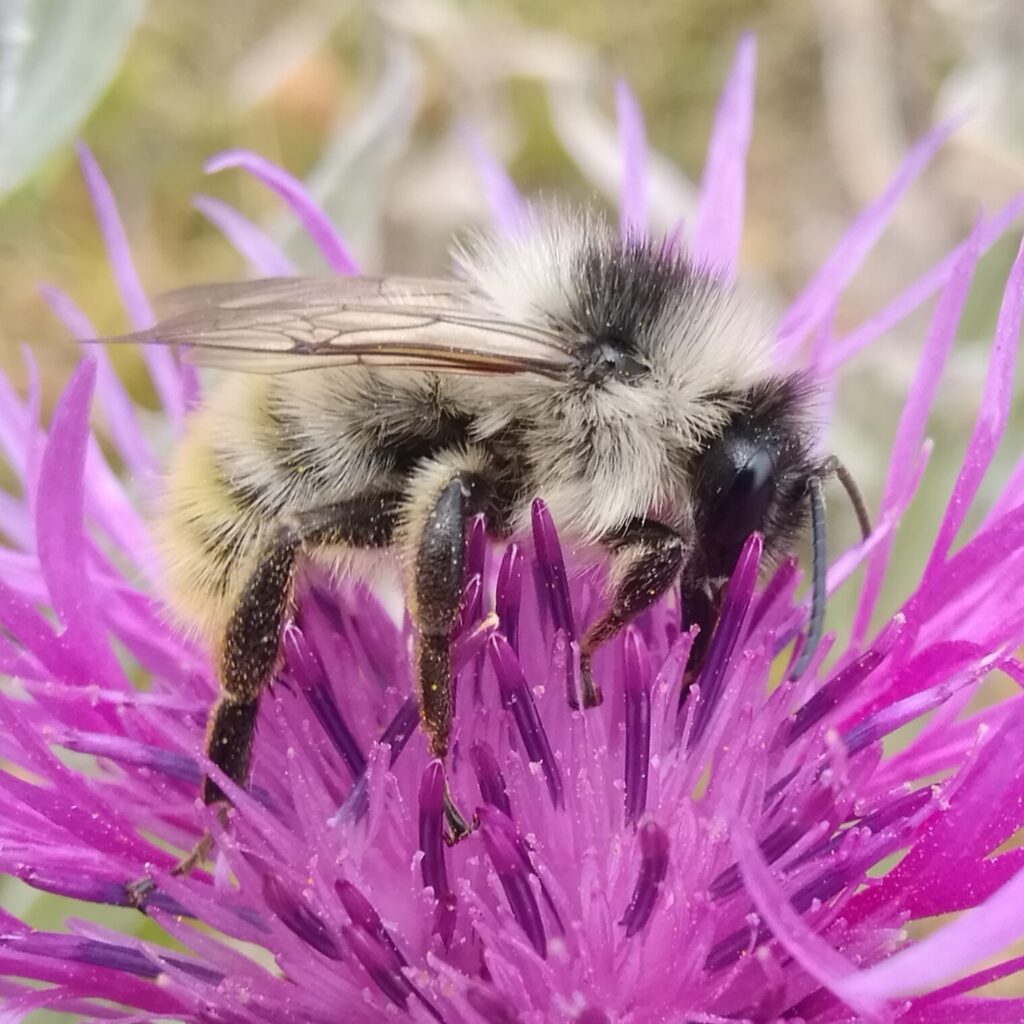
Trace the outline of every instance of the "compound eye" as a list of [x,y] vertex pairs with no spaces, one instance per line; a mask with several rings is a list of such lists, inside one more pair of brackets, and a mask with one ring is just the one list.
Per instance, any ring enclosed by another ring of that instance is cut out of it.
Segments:
[[718,470],[720,489],[709,524],[712,538],[724,546],[741,544],[749,535],[762,527],[765,513],[774,492],[775,478],[775,463],[770,451],[762,447],[752,448],[744,443],[728,453],[724,461],[731,469],[719,463]]

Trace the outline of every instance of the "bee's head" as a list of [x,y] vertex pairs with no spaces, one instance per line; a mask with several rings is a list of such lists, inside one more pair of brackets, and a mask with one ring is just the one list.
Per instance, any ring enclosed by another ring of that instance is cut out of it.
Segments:
[[763,533],[768,562],[789,550],[808,517],[808,480],[819,470],[819,462],[811,455],[814,435],[807,413],[814,391],[802,375],[768,378],[734,399],[734,411],[724,427],[706,440],[692,466],[693,515],[702,574],[715,579],[731,574],[745,541],[754,531]]
[[728,576],[746,537],[755,530],[764,532],[768,556],[781,554],[806,520],[807,479],[815,467],[810,454],[813,431],[808,409],[811,389],[802,377],[777,377],[772,366],[772,326],[758,304],[691,260],[680,247],[660,239],[621,237],[616,229],[592,211],[568,216],[548,212],[533,218],[513,239],[487,240],[464,252],[463,269],[502,318],[555,332],[568,343],[572,362],[564,377],[529,385],[532,421],[544,428],[546,448],[565,464],[570,448],[594,483],[603,467],[634,486],[611,488],[622,500],[589,499],[589,506],[603,511],[602,524],[646,501],[675,528],[685,529],[688,518],[696,520],[699,547],[707,550],[705,575]]

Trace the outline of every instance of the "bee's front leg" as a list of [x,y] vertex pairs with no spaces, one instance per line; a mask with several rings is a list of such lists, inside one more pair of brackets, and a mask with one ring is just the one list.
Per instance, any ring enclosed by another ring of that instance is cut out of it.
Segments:
[[682,568],[687,547],[682,537],[667,526],[648,520],[637,520],[606,542],[612,553],[612,562],[609,583],[610,599],[607,611],[587,628],[580,645],[582,697],[583,707],[594,707],[602,702],[602,692],[594,683],[591,670],[591,656],[600,646],[613,637],[631,620],[657,602],[675,582]]

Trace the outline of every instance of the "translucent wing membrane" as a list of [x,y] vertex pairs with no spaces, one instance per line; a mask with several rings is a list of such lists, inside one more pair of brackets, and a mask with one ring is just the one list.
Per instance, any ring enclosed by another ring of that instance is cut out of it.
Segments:
[[362,365],[411,367],[451,372],[496,373],[534,372],[555,376],[570,365],[570,347],[564,337],[534,326],[509,322],[487,310],[469,285],[455,281],[408,278],[364,278],[326,277],[272,279],[188,288],[165,295],[160,308],[165,318],[148,330],[105,340],[187,346],[193,359],[205,365],[247,372],[285,373],[325,366]]

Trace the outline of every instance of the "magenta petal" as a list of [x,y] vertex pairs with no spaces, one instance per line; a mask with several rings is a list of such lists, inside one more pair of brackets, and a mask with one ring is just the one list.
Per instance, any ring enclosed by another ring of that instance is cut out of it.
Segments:
[[[155,459],[141,428],[135,407],[114,369],[104,345],[90,346],[90,354],[97,364],[97,398],[110,428],[110,435],[130,472],[137,477],[147,477],[155,470]],[[43,285],[39,288],[43,299],[75,338],[80,340],[98,337],[98,332],[76,303],[63,291],[50,285]]]
[[339,274],[350,275],[359,273],[357,263],[342,239],[299,180],[270,161],[250,151],[239,149],[222,152],[206,162],[205,171],[212,174],[231,168],[242,168],[281,197],[292,210],[323,255],[329,267]]
[[[96,361],[86,360],[80,364],[57,407],[41,464],[37,518],[37,539],[41,570],[56,611],[67,626],[80,618],[81,603],[84,580],[87,574],[84,526],[84,477],[91,402],[96,375]],[[93,627],[94,621],[89,617],[84,624]]]
[[[981,222],[979,222],[965,244],[936,309],[914,381],[908,394],[893,447],[881,508],[883,516],[895,509],[905,492],[906,484],[924,437],[927,420],[951,349],[979,256]],[[854,646],[859,644],[866,633],[880,593],[893,542],[889,535],[867,559],[863,590],[852,632]]]
[[470,152],[483,186],[494,225],[502,235],[513,236],[523,225],[527,212],[527,207],[517,188],[505,169],[485,146],[477,133],[470,126],[462,126],[462,137]]
[[[910,1019],[917,1021],[924,1019],[917,1012],[938,1003],[946,1003],[952,997],[1020,972],[1024,972],[1024,957],[1016,957],[995,966],[968,976],[950,985],[936,990],[914,1000]],[[1000,1005],[1024,1004],[1024,1000],[1001,1000]],[[943,1018],[951,1024],[956,1024],[964,1018],[951,1016]],[[947,1005],[945,1009],[947,1013],[954,1012],[957,1007]]]
[[894,998],[947,980],[956,973],[978,964],[988,957],[1003,950],[1024,934],[1024,870],[988,899],[957,919],[847,982],[845,991],[852,997],[868,999]]
[[648,200],[647,143],[642,112],[637,101],[625,81],[620,79],[616,84],[615,96],[619,131],[619,146],[623,161],[622,182],[620,201],[620,234],[623,239],[640,239],[647,235],[649,223]]
[[[945,256],[877,313],[834,343],[824,355],[818,367],[823,374],[832,374],[863,349],[884,335],[947,283],[951,273],[962,259],[967,240]],[[1009,228],[1024,208],[1024,195],[1018,195],[989,219],[982,221],[978,236],[979,252],[986,252]]]
[[[153,311],[138,276],[125,231],[110,187],[91,151],[81,141],[78,145],[78,155],[100,228],[107,247],[108,257],[123,304],[134,329],[143,330],[155,322]],[[142,352],[155,387],[165,410],[175,423],[179,423],[185,412],[186,402],[181,373],[170,350],[157,346],[143,346]]]
[[939,126],[927,134],[915,145],[892,181],[879,198],[869,205],[853,223],[816,275],[790,307],[779,326],[779,355],[784,360],[793,357],[797,346],[821,321],[861,264],[882,233],[902,195],[956,128],[959,122],[954,121]]
[[138,330],[151,326],[155,320],[152,308],[138,277],[123,224],[118,213],[112,191],[94,156],[85,144],[80,142],[78,146],[78,153],[83,173],[93,201],[100,227],[107,245],[111,264],[124,306],[134,327]]
[[745,885],[755,906],[774,936],[789,954],[815,979],[869,1019],[876,1019],[881,1005],[875,997],[849,990],[850,980],[856,973],[852,965],[823,939],[817,935],[790,905],[746,825],[738,819],[731,824],[732,847]]
[[745,35],[741,40],[730,76],[721,96],[708,149],[693,232],[692,247],[694,256],[728,281],[732,281],[736,275],[744,216],[746,159],[752,128],[755,83],[756,45],[753,36]]
[[925,572],[922,588],[926,586],[944,560],[977,492],[1003,434],[1010,411],[1016,355],[1024,309],[1024,243],[1022,243],[1009,276],[997,324],[986,384],[978,415],[961,471],[956,483]]
[[36,532],[40,568],[55,609],[69,633],[75,636],[89,653],[99,678],[119,678],[123,675],[104,640],[97,609],[89,582],[88,549],[84,529],[84,475],[89,436],[89,414],[96,373],[96,362],[87,359],[80,365],[57,407],[41,465],[38,488]]
[[196,195],[193,199],[193,206],[217,227],[241,256],[246,260],[253,272],[262,277],[292,276],[296,273],[295,265],[275,242],[259,227],[228,204],[210,196]]

